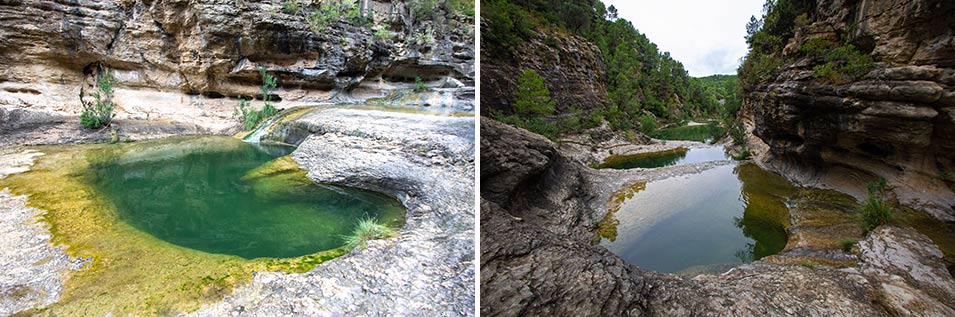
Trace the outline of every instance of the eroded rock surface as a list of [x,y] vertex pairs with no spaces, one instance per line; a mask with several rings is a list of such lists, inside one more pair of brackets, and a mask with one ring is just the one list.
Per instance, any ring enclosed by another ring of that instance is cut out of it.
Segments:
[[321,109],[302,116],[285,124],[310,131],[292,155],[314,181],[374,190],[396,197],[407,207],[407,223],[397,238],[370,242],[368,247],[327,262],[304,274],[288,274],[280,272],[257,273],[250,284],[239,288],[224,301],[201,310],[196,315],[217,316],[235,314],[270,316],[291,314],[318,315],[388,315],[427,316],[472,315],[474,311],[474,195],[474,119],[387,112],[338,109]]
[[607,211],[607,203],[612,191],[635,181],[658,179],[697,172],[722,163],[712,162],[644,170],[611,171],[593,170],[563,156],[549,141],[535,134],[482,118],[481,284],[481,313],[490,316],[547,315],[710,316],[737,315],[792,316],[821,315],[848,316],[887,316],[895,314],[947,315],[955,299],[948,291],[954,284],[941,259],[941,253],[928,238],[910,229],[883,227],[870,234],[862,243],[863,255],[857,268],[815,267],[759,261],[742,265],[722,275],[701,275],[691,279],[648,271],[627,263],[604,248],[590,243],[596,229],[596,223]]
[[[0,113],[2,126],[48,124],[57,129],[64,117],[75,118],[81,109],[78,97],[82,86],[91,93],[94,73],[108,69],[116,76],[117,119],[138,120],[203,133],[232,133],[237,125],[231,114],[239,96],[261,98],[259,68],[264,68],[277,77],[279,86],[274,92],[279,109],[305,102],[341,102],[383,97],[392,90],[413,88],[416,76],[421,78],[431,87],[454,89],[474,85],[474,17],[440,6],[416,16],[406,1],[361,1],[372,26],[361,26],[343,20],[318,29],[308,22],[306,10],[290,14],[282,11],[283,1],[62,1],[25,0],[0,3],[0,96],[0,109],[12,112],[18,109],[42,114],[9,116]],[[393,33],[393,37],[375,36],[377,28]]]
[[[955,221],[955,180],[950,176],[955,166],[955,91],[955,2],[939,0],[869,1],[837,1],[818,1],[814,12],[808,13],[812,23],[796,30],[796,36],[788,42],[782,56],[787,59],[777,75],[763,82],[745,96],[742,117],[757,138],[750,139],[750,145],[767,167],[806,184],[836,188],[861,197],[865,195],[864,182],[885,177],[902,203],[920,207],[943,221]],[[849,38],[863,53],[871,56],[876,66],[872,71],[858,79],[842,83],[835,83],[812,76],[813,68],[823,61],[799,57],[799,46],[814,36],[830,39]]]

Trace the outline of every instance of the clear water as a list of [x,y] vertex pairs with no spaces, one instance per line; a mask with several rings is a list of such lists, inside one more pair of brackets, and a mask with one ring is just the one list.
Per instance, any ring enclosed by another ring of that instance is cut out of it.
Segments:
[[688,149],[679,148],[675,150],[655,153],[648,153],[626,156],[612,156],[607,158],[598,168],[624,169],[641,168],[653,168],[693,163],[725,160],[729,160],[730,158],[722,147],[706,147],[704,148],[694,148]]
[[294,257],[343,246],[342,236],[350,234],[358,221],[364,218],[376,218],[392,226],[399,226],[403,221],[404,209],[396,200],[377,193],[356,189],[317,185],[308,180],[300,169],[271,167],[274,162],[288,162],[275,159],[292,152],[291,147],[252,145],[229,137],[205,138],[194,140],[185,139],[178,143],[152,146],[147,142],[142,149],[135,149],[104,159],[94,165],[92,184],[116,207],[119,218],[138,229],[176,245],[212,253],[236,255],[248,259],[262,257]]
[[788,223],[787,197],[795,194],[795,189],[785,179],[751,164],[718,167],[698,174],[652,182],[625,195],[617,209],[613,208],[601,225],[615,225],[614,230],[600,230],[614,234],[599,236],[599,243],[628,262],[647,269],[673,273],[705,267],[749,262],[781,251],[787,243],[785,228]]

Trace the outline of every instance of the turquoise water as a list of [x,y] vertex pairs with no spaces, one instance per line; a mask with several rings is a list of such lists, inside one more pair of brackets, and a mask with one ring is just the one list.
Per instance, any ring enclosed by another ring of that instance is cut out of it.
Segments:
[[236,255],[244,258],[300,256],[343,246],[342,236],[350,234],[358,220],[365,218],[376,218],[392,226],[403,224],[404,209],[398,201],[380,194],[356,189],[317,185],[306,179],[302,170],[277,169],[259,173],[262,177],[245,177],[251,172],[292,151],[292,147],[274,146],[259,146],[224,137],[210,141],[206,136],[203,144],[191,144],[189,139],[175,144],[164,144],[152,152],[129,151],[94,165],[93,185],[116,207],[119,218],[136,228],[173,244],[206,252]]
[[636,168],[655,168],[676,165],[725,160],[731,159],[722,147],[707,147],[705,148],[695,148],[687,149],[679,148],[674,150],[655,153],[645,153],[636,155],[624,156],[610,156],[597,168],[627,169]]
[[628,262],[647,269],[673,273],[700,267],[733,264],[752,261],[781,251],[787,243],[785,227],[788,223],[787,197],[795,194],[795,189],[784,179],[750,164],[718,167],[698,174],[652,182],[619,205],[619,209],[611,215],[616,225],[615,235],[600,237],[599,243]]

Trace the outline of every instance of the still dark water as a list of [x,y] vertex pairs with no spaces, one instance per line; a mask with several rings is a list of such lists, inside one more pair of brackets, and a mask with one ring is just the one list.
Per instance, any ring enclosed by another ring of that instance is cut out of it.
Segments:
[[[145,155],[126,155],[94,166],[94,185],[116,208],[120,219],[149,234],[177,245],[207,252],[236,255],[244,258],[300,256],[343,246],[342,236],[350,234],[359,220],[365,218],[376,218],[395,227],[403,222],[404,210],[398,201],[380,194],[356,189],[318,185],[308,181],[301,170],[278,169],[270,170],[267,163],[292,151],[291,147],[261,147],[223,136],[213,147],[190,145],[188,139],[174,145],[162,145],[168,149]],[[251,173],[258,177],[247,177]]]
[[685,164],[725,160],[731,159],[722,147],[707,147],[703,148],[690,148],[692,149],[678,148],[673,150],[656,153],[647,153],[625,156],[610,156],[597,168],[625,169],[638,168],[653,168]]
[[783,178],[763,170],[751,164],[721,166],[698,174],[652,182],[643,187],[637,187],[603,223],[616,224],[614,230],[601,230],[604,234],[598,237],[599,243],[630,263],[651,270],[674,273],[689,270],[703,270],[707,266],[726,265],[752,261],[780,252],[788,242],[785,228],[788,223],[787,197],[795,194],[795,188]]

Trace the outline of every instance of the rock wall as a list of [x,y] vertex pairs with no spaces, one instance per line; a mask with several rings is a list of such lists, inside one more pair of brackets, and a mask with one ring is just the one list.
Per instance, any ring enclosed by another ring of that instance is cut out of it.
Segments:
[[[811,24],[796,30],[796,36],[787,43],[783,55],[787,61],[777,76],[764,82],[745,96],[742,117],[756,137],[751,143],[765,165],[806,184],[836,187],[861,197],[864,193],[863,183],[883,177],[889,181],[900,201],[921,207],[941,219],[955,221],[955,178],[945,174],[955,172],[955,18],[955,2],[940,0],[856,1],[829,0],[818,2],[814,12],[810,12]],[[799,57],[799,46],[811,37],[848,38],[864,53],[870,54],[876,64],[874,70],[854,81],[836,84],[812,77],[812,68],[823,61]]]
[[[120,119],[185,121],[212,132],[221,131],[234,126],[230,117],[238,96],[261,96],[257,89],[261,82],[258,69],[263,67],[278,78],[279,88],[274,92],[281,101],[279,108],[293,102],[336,101],[384,97],[391,89],[412,87],[415,77],[420,77],[433,86],[441,86],[448,82],[474,86],[474,18],[437,7],[426,17],[416,18],[405,1],[367,1],[373,19],[372,27],[354,25],[343,20],[322,29],[311,29],[304,13],[287,14],[281,10],[283,1],[162,1],[45,1],[17,0],[0,2],[0,108],[20,108],[56,115],[75,115],[81,110],[77,98],[80,86],[92,84],[91,75],[99,68],[111,69],[119,83],[116,95]],[[375,37],[374,30],[383,28],[395,33],[393,38]]]
[[597,46],[580,37],[553,31],[540,31],[529,40],[520,44],[512,57],[490,56],[490,52],[482,51],[481,87],[482,113],[486,115],[492,110],[510,111],[518,85],[517,78],[524,70],[531,69],[537,72],[545,79],[545,84],[550,91],[560,113],[567,113],[572,106],[586,112],[593,109],[601,109],[606,105],[607,96],[604,64]]

